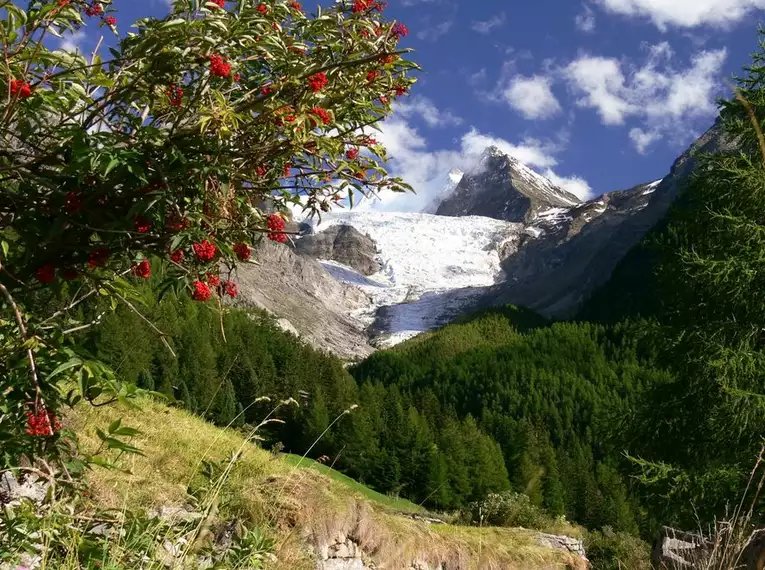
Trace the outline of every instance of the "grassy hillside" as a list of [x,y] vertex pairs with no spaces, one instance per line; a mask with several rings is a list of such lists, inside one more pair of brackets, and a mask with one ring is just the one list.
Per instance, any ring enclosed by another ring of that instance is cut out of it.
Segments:
[[89,475],[91,498],[97,505],[121,510],[181,506],[189,501],[188,490],[203,483],[200,471],[204,461],[218,461],[226,465],[233,454],[239,456],[223,486],[217,490],[218,517],[225,519],[236,518],[249,527],[254,525],[275,540],[274,559],[265,560],[267,568],[301,570],[315,567],[307,547],[309,543],[319,544],[339,532],[356,538],[364,549],[379,563],[400,561],[416,557],[426,560],[451,560],[454,568],[496,568],[521,569],[581,567],[581,560],[570,554],[537,546],[532,531],[517,529],[480,528],[445,525],[429,525],[398,514],[399,510],[419,510],[415,505],[376,493],[322,465],[307,461],[297,467],[298,457],[280,456],[259,448],[235,430],[216,427],[187,412],[152,401],[142,401],[137,408],[94,408],[80,406],[66,418],[66,423],[77,432],[85,450],[93,450],[100,444],[94,430],[120,415],[124,424],[137,428],[141,433],[132,440],[145,454],[122,456],[118,462],[130,471],[97,469]]

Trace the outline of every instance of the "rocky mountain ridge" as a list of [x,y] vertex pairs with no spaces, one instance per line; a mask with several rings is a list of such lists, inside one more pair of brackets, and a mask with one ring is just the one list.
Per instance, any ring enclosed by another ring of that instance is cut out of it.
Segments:
[[[275,271],[248,270],[243,300],[263,306],[283,318],[311,343],[347,358],[359,358],[380,346],[388,346],[445,323],[466,312],[486,307],[509,304],[523,305],[551,318],[571,317],[583,301],[608,278],[616,264],[666,212],[696,164],[695,154],[729,148],[717,123],[676,160],[666,177],[583,202],[493,146],[485,150],[477,166],[466,173],[449,173],[454,188],[444,188],[435,215],[380,212],[348,212],[327,214],[320,225],[308,220],[301,225],[302,236],[295,238],[292,248],[268,244],[263,254]],[[276,298],[266,299],[263,290],[273,291]]]

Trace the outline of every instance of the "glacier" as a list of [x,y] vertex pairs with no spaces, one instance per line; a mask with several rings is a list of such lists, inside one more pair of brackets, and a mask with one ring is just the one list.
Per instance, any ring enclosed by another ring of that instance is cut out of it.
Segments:
[[501,266],[502,252],[516,246],[524,229],[524,225],[480,216],[452,217],[421,213],[368,212],[334,212],[322,216],[321,222],[308,221],[317,233],[339,223],[349,225],[372,238],[377,245],[381,271],[367,277],[350,268],[330,260],[319,260],[325,268],[336,280],[358,287],[368,295],[370,304],[351,315],[376,335],[376,344],[381,347],[392,345],[443,324],[474,298],[481,288],[493,285],[505,279]]

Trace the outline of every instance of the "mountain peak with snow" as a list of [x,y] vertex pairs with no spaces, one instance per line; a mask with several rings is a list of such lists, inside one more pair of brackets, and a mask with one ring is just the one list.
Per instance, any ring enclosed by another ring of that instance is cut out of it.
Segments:
[[464,216],[469,215],[486,216],[513,222],[526,222],[539,211],[563,207],[570,208],[580,203],[579,199],[494,146],[489,146],[483,151],[476,167],[459,177],[459,181],[448,194],[443,196],[435,210],[430,210],[440,215],[451,216]]

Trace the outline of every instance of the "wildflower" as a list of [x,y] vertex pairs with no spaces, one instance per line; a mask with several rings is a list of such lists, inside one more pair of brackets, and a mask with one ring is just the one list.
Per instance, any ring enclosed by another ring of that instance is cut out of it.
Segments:
[[169,105],[177,107],[181,107],[183,94],[184,92],[182,88],[171,83],[165,93],[169,100]]
[[185,257],[184,253],[181,249],[177,249],[177,250],[170,252],[170,253],[169,257],[171,261],[177,264],[179,264],[183,262]]
[[80,193],[72,191],[69,191],[65,196],[64,209],[70,214],[78,211],[83,207],[82,198]]
[[320,72],[315,74],[308,77],[308,86],[313,92],[317,92],[323,89],[327,84],[327,78],[325,72]]
[[51,264],[47,264],[42,266],[37,270],[35,275],[37,280],[42,283],[47,284],[51,283],[55,278],[55,267]]
[[206,280],[209,285],[213,287],[218,287],[220,284],[220,279],[218,275],[210,273],[209,272],[206,276]]
[[212,54],[209,59],[210,63],[210,71],[212,75],[220,77],[229,77],[231,72],[231,66],[221,55],[217,54]]
[[19,99],[22,99],[30,97],[32,93],[30,85],[24,81],[20,79],[10,81],[10,92],[12,96],[18,96]]
[[231,281],[225,281],[223,284],[224,292],[231,297],[238,297],[238,289],[237,284]]
[[50,411],[43,406],[36,406],[34,411],[30,410],[26,412],[27,420],[26,434],[31,436],[42,437],[51,436],[61,429],[61,425],[60,421],[52,411]]
[[270,214],[267,219],[267,227],[269,231],[267,239],[281,243],[285,243],[287,240],[286,234],[284,233],[285,223],[282,217],[276,214]]
[[141,278],[146,279],[150,278],[151,272],[151,266],[148,260],[143,260],[138,263],[133,265],[131,269],[132,274]]
[[151,222],[147,219],[141,216],[136,216],[134,220],[136,230],[140,233],[146,233],[150,230],[152,226]]
[[346,153],[346,158],[349,160],[354,160],[358,157],[359,153],[359,149],[354,147],[354,148],[349,149]]
[[111,26],[115,26],[117,22],[116,18],[112,16],[108,16],[104,18],[104,22],[108,25]]
[[196,243],[191,246],[197,259],[204,262],[208,262],[212,260],[215,256],[217,251],[216,246],[207,240],[203,240],[202,242]]
[[248,261],[251,256],[251,252],[249,246],[243,242],[239,242],[233,246],[233,250],[237,256],[239,260],[244,261]]
[[100,247],[92,250],[89,255],[89,259],[88,264],[90,268],[102,267],[106,264],[110,253],[108,247]]
[[195,281],[192,286],[193,286],[192,298],[197,301],[208,301],[212,295],[212,291],[208,285],[201,281]]
[[323,124],[327,125],[331,123],[331,116],[328,111],[320,107],[314,107],[310,112],[320,118]]

